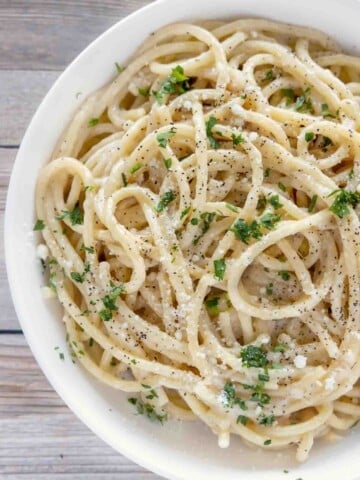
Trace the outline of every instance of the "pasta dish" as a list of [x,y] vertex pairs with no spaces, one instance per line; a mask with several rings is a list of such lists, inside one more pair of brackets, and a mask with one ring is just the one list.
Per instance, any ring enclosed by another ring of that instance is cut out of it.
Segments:
[[360,59],[344,54],[328,36],[310,29],[258,19],[240,19],[229,23],[213,21],[167,25],[150,36],[124,67],[115,63],[113,80],[87,98],[70,121],[49,162],[39,174],[36,195],[37,218],[34,229],[43,237],[37,251],[46,272],[45,296],[56,296],[61,304],[71,356],[101,382],[129,394],[130,409],[162,425],[167,419],[201,420],[216,434],[220,448],[229,446],[231,433],[240,436],[245,443],[269,450],[295,446],[297,461],[306,460],[315,438],[337,439],[360,419],[360,220]]

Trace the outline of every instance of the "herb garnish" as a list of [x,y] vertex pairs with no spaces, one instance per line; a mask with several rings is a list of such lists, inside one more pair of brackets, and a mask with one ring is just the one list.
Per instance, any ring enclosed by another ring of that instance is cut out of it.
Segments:
[[218,305],[220,300],[219,297],[215,297],[205,301],[205,304],[210,314],[214,315],[218,315],[219,313]]
[[[198,236],[194,238],[193,243],[195,245],[197,245],[201,237],[209,230],[211,223],[215,220],[216,216],[216,212],[204,212],[200,214],[201,223],[200,226],[201,230],[201,234]],[[194,224],[192,221],[190,222]],[[191,219],[194,220],[196,219]]]
[[163,100],[164,95],[175,94],[179,95],[184,93],[190,89],[189,77],[184,74],[184,69],[179,65],[172,69],[171,73],[162,83],[160,89],[152,92],[156,99],[159,104],[163,104],[164,98]]
[[336,116],[330,113],[328,104],[326,103],[325,103],[321,105],[321,109],[323,117],[326,118],[336,118]]
[[315,135],[314,132],[306,132],[305,134],[305,138],[306,142],[310,142],[314,139]]
[[251,238],[258,239],[262,238],[262,234],[260,230],[260,225],[255,220],[250,223],[245,222],[243,219],[238,219],[229,230],[235,234],[236,238],[240,239],[243,243],[247,244]]
[[222,281],[224,278],[225,273],[226,269],[226,264],[225,259],[217,259],[219,260],[214,260],[214,269],[215,275],[214,275],[217,280]]
[[278,214],[268,213],[261,217],[260,222],[262,226],[269,230],[273,230],[278,222],[281,220],[281,216]]
[[121,173],[121,175],[124,188],[125,187],[128,185],[127,179],[125,173]]
[[245,143],[245,138],[240,134],[237,135],[233,133],[231,136],[233,142],[233,146],[236,146],[240,144]]
[[130,169],[130,171],[129,169],[130,174],[134,174],[135,173],[143,167],[143,164],[141,163],[135,163]]
[[160,147],[165,148],[166,148],[167,145],[170,138],[171,138],[175,135],[176,131],[176,129],[177,128],[173,127],[169,130],[171,131],[161,133],[156,136],[156,138]]
[[143,97],[148,98],[150,94],[150,86],[142,88],[138,88],[138,93],[143,96]]
[[354,208],[360,203],[360,194],[343,189],[339,189],[332,192],[329,196],[337,195],[333,203],[329,209],[340,218],[344,218],[346,215],[350,214],[349,205]]
[[283,343],[281,343],[277,345],[272,349],[273,352],[277,352],[284,353],[286,351],[287,347],[287,345]]
[[271,444],[272,442],[272,440],[270,439],[268,439],[264,441],[264,445],[266,446]]
[[35,224],[33,230],[36,231],[40,231],[44,229],[45,228],[45,224],[43,220],[39,219],[38,219]]
[[170,191],[165,192],[163,196],[161,197],[159,202],[155,208],[155,210],[159,213],[163,212],[171,202],[175,200],[176,196],[176,193],[172,190],[168,190]]
[[115,62],[115,66],[118,74],[122,73],[125,69],[125,68],[121,66],[118,62]]
[[158,422],[162,424],[163,424],[163,422],[167,420],[167,415],[166,413],[162,415],[156,412],[155,407],[152,405],[148,403],[144,403],[140,400],[136,398],[132,397],[127,400],[133,405],[136,406],[137,413],[141,415],[146,415],[150,421],[154,422]]
[[190,206],[186,208],[181,212],[180,219],[182,219],[190,212],[191,208]]
[[240,423],[245,426],[246,426],[246,425],[248,421],[248,417],[247,417],[243,415],[239,415],[237,418],[236,423]]
[[82,274],[81,274],[77,272],[70,272],[70,275],[73,280],[79,283],[84,283],[86,274],[90,271],[90,265],[87,261],[84,265],[84,270]]
[[274,415],[270,415],[268,416],[262,415],[259,420],[259,424],[262,425],[268,426],[273,424],[275,421],[275,417]]
[[103,304],[105,308],[100,311],[99,314],[100,318],[104,321],[109,321],[112,317],[114,311],[118,311],[118,308],[115,303],[116,299],[118,298],[120,294],[124,293],[125,289],[123,285],[113,286],[109,294],[105,295],[102,299]]
[[281,208],[283,206],[280,202],[279,199],[279,195],[273,195],[269,198],[268,202],[272,205],[275,210]]
[[164,162],[164,164],[167,170],[169,170],[171,168],[172,164],[172,160],[171,158],[168,158],[163,160]]
[[236,392],[234,386],[231,382],[226,382],[221,393],[222,402],[225,407],[232,408],[236,405],[237,405],[243,410],[247,410],[247,407],[244,401],[237,397]]
[[319,196],[315,195],[311,198],[308,208],[308,212],[311,213],[314,209],[315,208],[318,197]]
[[99,122],[99,118],[91,118],[88,123],[88,127],[92,127],[96,126]]
[[251,367],[263,368],[268,366],[269,362],[267,358],[266,353],[261,348],[254,345],[248,345],[241,350],[240,355],[243,365],[250,368]]
[[79,203],[77,202],[74,207],[75,208],[71,211],[67,211],[63,210],[62,211],[61,215],[55,216],[56,221],[57,220],[62,220],[68,217],[72,225],[82,225],[83,223],[83,214],[80,209]]
[[286,270],[281,270],[283,271],[279,271],[278,274],[284,281],[288,281],[290,278],[290,273]]
[[218,123],[217,119],[213,116],[210,116],[208,120],[205,122],[206,130],[206,134],[209,141],[210,146],[214,149],[218,149],[220,145],[220,144],[215,138],[213,135],[212,130],[214,126]]

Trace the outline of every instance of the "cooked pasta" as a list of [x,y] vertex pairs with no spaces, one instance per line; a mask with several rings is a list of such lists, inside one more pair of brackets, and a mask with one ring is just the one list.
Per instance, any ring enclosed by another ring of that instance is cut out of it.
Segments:
[[72,355],[98,380],[129,394],[136,412],[162,424],[166,419],[201,420],[218,436],[219,447],[227,447],[232,433],[238,435],[248,444],[276,450],[295,444],[299,461],[305,460],[316,438],[341,434],[360,419],[359,357],[360,343],[360,227],[357,207],[360,202],[360,59],[344,54],[331,39],[318,31],[257,19],[241,19],[228,23],[214,21],[167,25],[149,37],[124,68],[116,64],[115,78],[85,100],[68,125],[49,162],[39,174],[36,195],[37,225],[43,239],[37,250],[48,270],[49,284],[43,293],[59,298]]

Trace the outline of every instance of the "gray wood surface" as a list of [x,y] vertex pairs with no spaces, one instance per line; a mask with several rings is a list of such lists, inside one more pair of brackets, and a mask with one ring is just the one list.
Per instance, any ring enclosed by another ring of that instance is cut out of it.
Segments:
[[3,225],[7,189],[13,163],[24,132],[39,103],[59,74],[74,57],[90,42],[114,23],[152,0],[26,0],[0,0],[0,101],[1,109],[0,132],[0,479],[27,480],[160,480],[160,477],[144,470],[110,448],[87,429],[72,413],[52,389],[37,365],[22,334],[12,303],[6,277],[4,256]]

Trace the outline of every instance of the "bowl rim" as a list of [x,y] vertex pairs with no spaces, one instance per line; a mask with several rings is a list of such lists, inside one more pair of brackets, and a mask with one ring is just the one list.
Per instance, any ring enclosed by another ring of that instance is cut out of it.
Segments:
[[[11,210],[17,206],[16,185],[19,174],[18,170],[19,160],[24,154],[28,143],[33,133],[30,128],[42,114],[42,109],[46,103],[47,99],[69,73],[73,66],[107,36],[111,34],[130,20],[141,19],[144,13],[152,10],[156,11],[162,5],[170,4],[171,0],[155,0],[126,16],[98,36],[84,49],[75,58],[62,72],[45,95],[28,125],[13,165],[6,201],[4,228],[4,242],[6,269],[12,298],[17,316],[28,344],[36,360],[52,387],[76,416],[94,433],[118,452],[120,452],[132,461],[157,474],[173,480],[193,479],[191,468],[185,468],[187,472],[179,474],[174,468],[171,472],[169,467],[175,467],[177,463],[172,463],[171,459],[167,459],[168,463],[159,462],[161,455],[154,457],[144,456],[143,452],[138,453],[134,445],[127,443],[126,438],[121,442],[113,442],[110,435],[106,435],[103,429],[80,408],[78,403],[61,386],[59,380],[55,378],[54,372],[47,364],[45,359],[37,349],[22,303],[21,292],[17,283],[17,276],[13,267],[14,252],[11,247]],[[358,8],[360,13],[360,0],[330,0],[329,5],[347,5]],[[344,473],[344,468],[349,468],[347,473],[352,476],[360,473],[360,460],[357,473],[353,471],[354,466],[342,467]],[[330,472],[326,477],[330,480],[337,480],[337,476]],[[274,472],[274,476],[269,476],[271,480],[280,474]],[[268,0],[260,0],[265,4]],[[239,469],[239,475],[244,473]],[[199,0],[205,3],[206,0]]]

